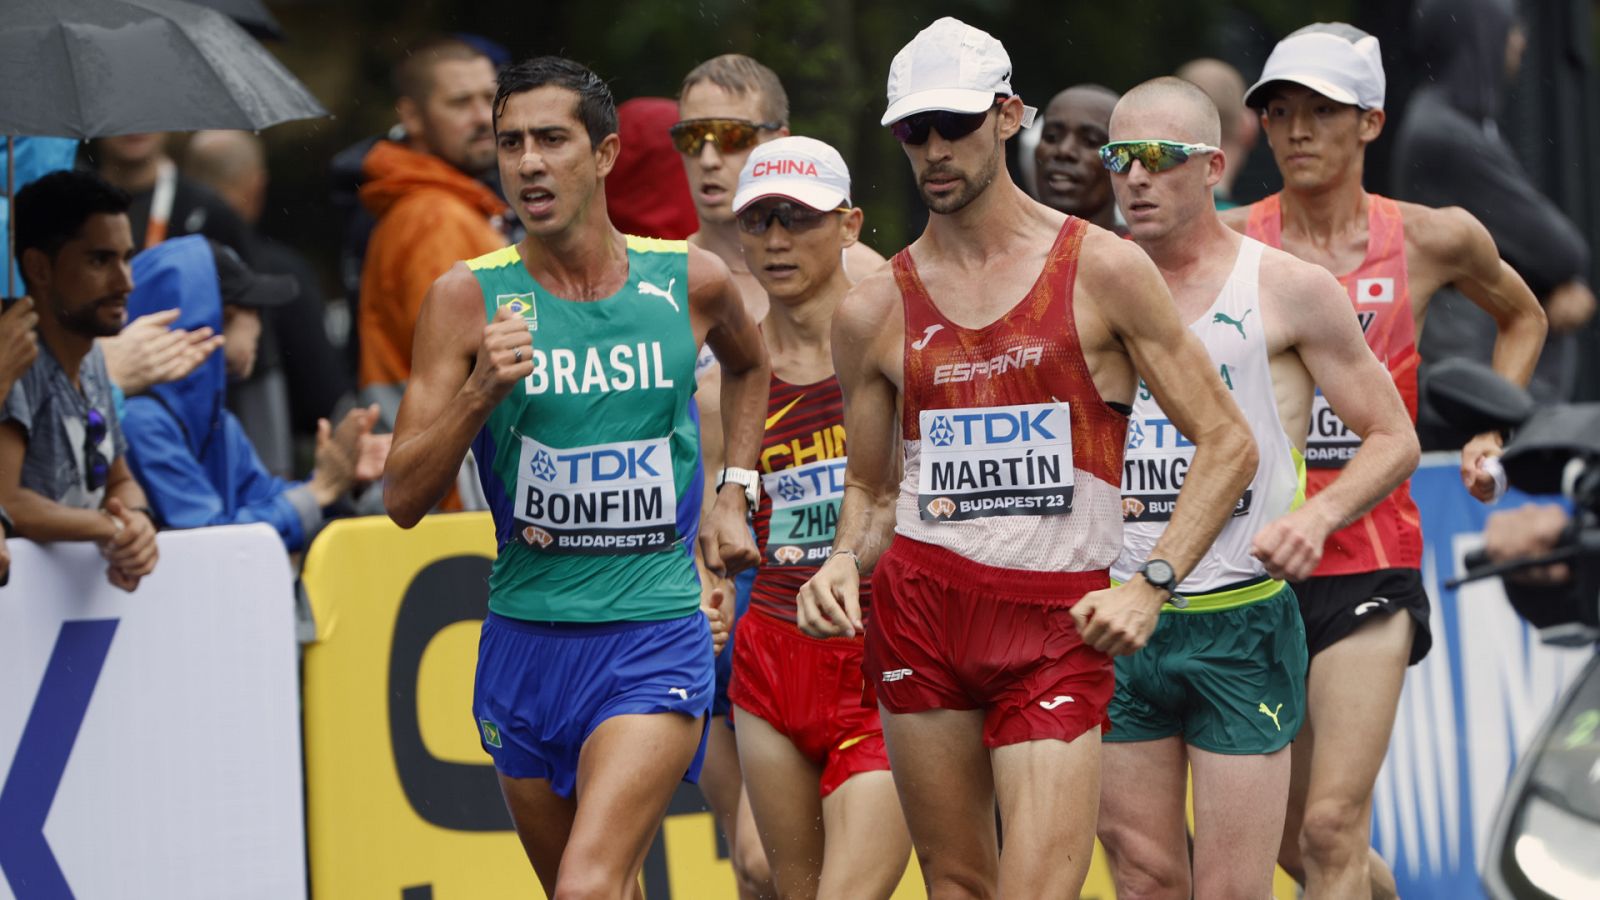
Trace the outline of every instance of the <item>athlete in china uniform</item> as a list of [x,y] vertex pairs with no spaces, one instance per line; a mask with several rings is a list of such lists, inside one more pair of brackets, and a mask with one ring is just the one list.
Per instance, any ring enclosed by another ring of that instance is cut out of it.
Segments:
[[[1113,683],[1111,656],[1133,652],[1147,641],[1162,602],[1214,538],[1256,465],[1248,428],[1219,379],[1194,376],[1212,369],[1202,345],[1184,329],[1149,258],[1113,234],[1035,203],[1011,181],[1002,161],[1005,144],[1035,113],[1010,91],[1010,60],[998,40],[945,17],[917,34],[890,65],[885,123],[904,147],[931,215],[927,229],[890,267],[858,283],[835,316],[833,355],[844,397],[850,452],[834,553],[799,594],[798,622],[811,634],[850,637],[865,631],[866,676],[878,699],[894,778],[929,892],[992,895],[1000,883],[1017,896],[1074,896],[1083,884],[1093,843],[1100,733]],[[1136,360],[1154,394],[1198,446],[1175,526],[1158,547],[1174,578],[1158,586],[1145,574],[1113,589],[1106,571],[1121,550],[1121,476],[1126,414],[1137,381]],[[862,622],[856,567],[872,572],[872,617]],[[1006,850],[999,855],[994,813],[998,799]]]
[[761,558],[733,663],[730,691],[737,743],[752,815],[780,896],[888,898],[898,885],[909,857],[910,841],[895,796],[877,708],[864,704],[861,638],[820,639],[799,631],[795,595],[831,554],[845,481],[847,448],[842,395],[830,352],[832,319],[851,285],[841,261],[860,233],[863,214],[850,206],[850,180],[845,161],[832,147],[810,138],[784,136],[756,147],[743,166],[733,204],[744,258],[770,303],[762,327],[773,372],[758,464],[761,492],[754,523]]
[[[472,709],[526,852],[548,896],[574,892],[632,896],[643,859],[678,782],[697,777],[713,685],[713,633],[701,611],[700,587],[689,545],[699,513],[699,438],[691,403],[699,344],[712,343],[723,362],[724,441],[729,461],[753,464],[769,374],[759,336],[721,262],[682,243],[622,236],[605,214],[604,179],[618,153],[616,113],[609,91],[594,73],[568,60],[544,56],[502,71],[495,107],[500,176],[529,235],[521,243],[456,266],[432,287],[418,326],[414,373],[400,409],[385,501],[393,519],[409,528],[443,495],[470,442],[495,522],[497,541]],[[709,568],[720,573],[755,560],[744,522],[745,493],[720,492],[698,538]]]
[[[1373,353],[1386,366],[1414,421],[1417,355],[1415,346],[1429,299],[1441,286],[1453,285],[1492,316],[1499,327],[1493,365],[1503,376],[1524,385],[1532,372],[1546,331],[1542,310],[1522,279],[1500,259],[1490,235],[1474,217],[1459,208],[1433,209],[1367,194],[1361,185],[1365,149],[1383,130],[1385,81],[1377,39],[1344,23],[1310,25],[1279,42],[1245,101],[1258,111],[1285,186],[1283,192],[1250,207],[1227,211],[1223,220],[1237,230],[1324,268],[1339,278]],[[1420,525],[1417,510],[1403,485],[1370,512],[1331,535],[1312,578],[1295,583],[1312,657],[1307,682],[1307,723],[1293,752],[1294,775],[1278,862],[1316,896],[1393,896],[1394,882],[1385,864],[1368,849],[1371,792],[1388,744],[1406,666],[1421,659],[1430,646],[1428,600],[1422,585]],[[1360,441],[1320,402],[1308,430],[1308,494],[1312,498],[1338,487]],[[1461,471],[1465,486],[1482,501],[1493,498],[1493,477],[1479,465],[1501,451],[1498,433],[1478,435],[1463,448]]]
[[[1303,723],[1307,648],[1296,595],[1283,580],[1305,578],[1335,523],[1353,520],[1403,482],[1419,459],[1418,442],[1398,392],[1363,340],[1339,285],[1326,271],[1231,231],[1217,217],[1212,192],[1226,172],[1219,117],[1208,95],[1186,81],[1167,76],[1136,86],[1118,102],[1101,155],[1132,236],[1161,270],[1180,315],[1205,346],[1215,370],[1250,422],[1260,457],[1254,478],[1238,499],[1228,523],[1162,611],[1155,635],[1141,651],[1119,659],[1102,783],[1100,831],[1119,893],[1224,898],[1269,896],[1291,772],[1288,747]],[[1135,399],[1123,472],[1124,546],[1111,571],[1122,582],[1142,571],[1170,521],[1195,451],[1150,392],[1141,388]],[[1335,487],[1305,501],[1303,456],[1308,421],[1314,413],[1314,384],[1320,384],[1362,441]],[[1194,802],[1193,861],[1185,834],[1186,783],[1192,777]]]

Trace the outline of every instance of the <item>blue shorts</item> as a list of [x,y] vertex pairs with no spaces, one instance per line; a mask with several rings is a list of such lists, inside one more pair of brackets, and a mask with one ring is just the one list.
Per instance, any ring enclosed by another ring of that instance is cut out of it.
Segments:
[[[735,634],[738,623],[749,608],[757,567],[750,567],[734,577],[736,592],[733,623],[729,632],[728,640],[722,652],[715,657],[715,691],[712,707],[712,716],[728,716],[732,707],[729,697],[729,688],[732,678]],[[729,719],[730,728],[733,722]]]
[[[686,617],[661,621],[594,624],[537,623],[488,614],[482,626],[472,708],[482,746],[492,758],[496,769],[511,778],[546,778],[557,795],[568,798],[574,794],[580,751],[591,733],[608,718],[619,715],[676,712],[700,719],[710,710],[714,682],[711,634],[703,614],[697,611]],[[696,783],[707,746],[703,728],[699,747],[683,778]]]

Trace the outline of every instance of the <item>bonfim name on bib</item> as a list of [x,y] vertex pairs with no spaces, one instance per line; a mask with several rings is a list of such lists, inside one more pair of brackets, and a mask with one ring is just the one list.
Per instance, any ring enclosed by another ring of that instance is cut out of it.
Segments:
[[519,540],[535,550],[553,553],[604,555],[640,553],[665,550],[676,542],[676,495],[668,438],[622,442],[563,449],[551,447],[524,435],[520,455],[514,512]]
[[1071,511],[1074,477],[1069,406],[1064,402],[979,408],[923,410],[918,416],[921,430],[918,505],[921,519],[931,521],[957,521],[1004,515],[1064,515]]

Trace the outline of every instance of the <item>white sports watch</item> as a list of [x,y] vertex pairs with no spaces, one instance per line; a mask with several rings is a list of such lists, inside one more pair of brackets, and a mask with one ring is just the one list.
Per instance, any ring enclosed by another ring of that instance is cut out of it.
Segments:
[[752,516],[759,506],[759,490],[760,480],[759,473],[754,470],[736,467],[725,467],[720,472],[717,486],[719,493],[724,485],[731,483],[742,486],[747,500],[749,512]]

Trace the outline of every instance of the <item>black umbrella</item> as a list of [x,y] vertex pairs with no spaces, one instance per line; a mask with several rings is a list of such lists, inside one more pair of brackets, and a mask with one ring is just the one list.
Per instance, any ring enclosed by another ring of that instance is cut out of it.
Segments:
[[194,3],[211,8],[223,13],[240,25],[251,35],[259,39],[284,40],[285,36],[281,26],[261,0],[186,0]]
[[[179,0],[7,0],[0,22],[0,129],[7,139],[7,198],[12,195],[11,137],[15,135],[62,136],[82,139],[140,132],[215,129],[258,130],[287,121],[329,114],[283,65],[223,13]],[[8,287],[12,240],[8,226]]]

